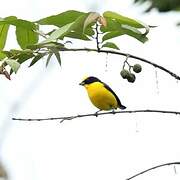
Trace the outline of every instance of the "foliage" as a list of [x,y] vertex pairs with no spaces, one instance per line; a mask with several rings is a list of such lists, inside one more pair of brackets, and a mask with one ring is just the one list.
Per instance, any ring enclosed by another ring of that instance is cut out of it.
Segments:
[[180,10],[180,1],[178,0],[134,0],[135,3],[139,2],[140,3],[145,3],[145,2],[149,3],[149,7],[146,10],[146,12],[148,12],[152,9],[154,8],[158,9],[159,12],[165,12],[173,10]]
[[[102,48],[111,48],[119,50],[119,47],[113,42],[109,42],[109,40],[119,36],[126,35],[134,38],[143,43],[148,40],[147,35],[149,32],[149,26],[139,21],[116,13],[111,11],[106,11],[101,15],[96,12],[88,12],[88,13],[72,10],[68,10],[70,11],[63,12],[59,14],[43,18],[34,22],[26,20],[20,19],[14,16],[10,16],[5,18],[0,18],[0,74],[4,75],[10,80],[10,74],[14,72],[16,73],[21,65],[28,60],[31,60],[29,67],[33,66],[36,63],[42,58],[47,57],[46,66],[48,65],[50,60],[53,55],[55,56],[59,64],[61,65],[61,61],[60,52],[67,50],[66,45],[67,41],[71,42],[73,38],[83,41],[96,41],[98,50]],[[17,42],[20,48],[17,50],[13,49],[9,50],[4,50],[8,34],[9,26],[14,26],[16,30],[15,33]],[[49,26],[51,30],[47,32],[43,32],[42,30],[44,26]],[[9,73],[6,69],[8,65],[11,69]]]

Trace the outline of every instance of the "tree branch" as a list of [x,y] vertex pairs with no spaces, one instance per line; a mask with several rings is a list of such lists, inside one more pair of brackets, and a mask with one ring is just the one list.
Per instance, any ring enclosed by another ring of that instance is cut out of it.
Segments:
[[166,166],[173,165],[180,165],[180,162],[170,162],[172,163],[167,163],[155,166],[145,170],[134,175],[129,178],[125,179],[127,180],[130,180],[138,176],[148,172],[155,169]]
[[149,61],[146,59],[133,55],[129,54],[130,53],[126,53],[110,50],[95,49],[85,48],[81,48],[77,49],[60,49],[60,51],[85,51],[94,52],[110,54],[114,54],[118,55],[127,56],[127,54],[129,58],[133,58],[143,62],[151,65],[167,73],[173,77],[178,80],[180,80],[180,76],[167,69],[164,67],[157,64],[153,62]]
[[96,22],[95,30],[96,32],[96,38],[95,36],[96,42],[97,50],[99,53],[100,49],[99,44],[100,44],[99,39],[99,34],[98,27],[98,23]]
[[43,121],[47,120],[45,121],[52,120],[61,120],[60,123],[64,122],[66,120],[72,120],[78,118],[88,117],[93,116],[97,117],[98,116],[112,114],[116,114],[133,113],[160,113],[171,114],[180,115],[180,112],[176,111],[172,111],[158,110],[154,110],[148,109],[146,110],[135,110],[121,111],[117,111],[103,112],[97,113],[83,114],[72,116],[57,117],[43,118],[33,118],[35,119],[27,118],[28,119],[24,118],[12,118],[12,120],[27,121]]

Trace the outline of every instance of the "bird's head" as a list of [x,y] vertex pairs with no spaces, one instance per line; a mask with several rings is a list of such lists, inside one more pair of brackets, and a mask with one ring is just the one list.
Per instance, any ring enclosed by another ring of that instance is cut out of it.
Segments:
[[79,85],[85,86],[95,82],[101,82],[98,78],[91,76],[85,78],[84,79]]

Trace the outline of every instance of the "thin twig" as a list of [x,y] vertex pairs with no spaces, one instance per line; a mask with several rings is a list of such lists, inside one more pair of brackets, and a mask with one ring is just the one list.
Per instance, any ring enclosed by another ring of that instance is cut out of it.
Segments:
[[128,61],[129,55],[128,53],[127,55],[123,65],[123,69],[124,69],[126,64],[127,64],[129,68],[129,72],[130,71],[132,67],[129,63]]
[[99,53],[100,49],[99,44],[100,44],[99,39],[99,33],[98,28],[99,26],[97,22],[96,21],[96,25],[95,29],[96,33],[96,38],[95,36],[96,42],[97,50]]
[[68,120],[72,120],[78,118],[88,117],[93,116],[95,117],[103,115],[113,114],[117,114],[132,113],[162,113],[171,114],[180,115],[180,112],[176,111],[157,110],[147,109],[145,110],[136,110],[120,111],[113,111],[94,113],[87,114],[83,114],[72,116],[57,117],[43,118],[33,118],[35,119],[29,118],[12,118],[12,120],[27,121],[43,121],[47,120],[45,121],[51,120],[49,121],[54,120],[61,120],[60,122],[62,123],[63,121]]
[[155,169],[166,166],[173,165],[180,165],[180,162],[170,162],[172,163],[167,163],[155,166],[140,172],[134,175],[129,178],[125,179],[127,180],[130,180],[138,176],[148,172]]
[[115,54],[125,56],[127,57],[127,54],[129,58],[133,58],[143,62],[146,63],[147,63],[167,73],[173,77],[178,80],[180,80],[180,76],[167,69],[164,67],[157,64],[153,62],[149,61],[146,59],[133,55],[129,54],[130,53],[125,53],[117,51],[110,50],[106,50],[98,49],[100,50],[95,49],[85,48],[81,48],[77,49],[62,49],[59,51],[85,51],[103,53]]

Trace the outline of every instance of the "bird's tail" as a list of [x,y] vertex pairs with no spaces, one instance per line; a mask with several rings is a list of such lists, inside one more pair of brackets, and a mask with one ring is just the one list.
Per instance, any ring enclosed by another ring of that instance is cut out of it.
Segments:
[[126,106],[125,106],[121,104],[121,105],[118,107],[122,110],[126,109]]

